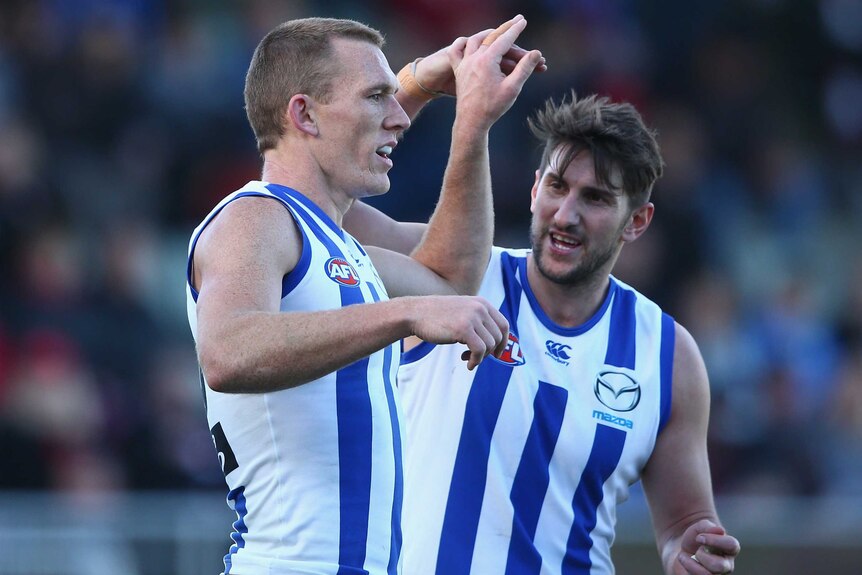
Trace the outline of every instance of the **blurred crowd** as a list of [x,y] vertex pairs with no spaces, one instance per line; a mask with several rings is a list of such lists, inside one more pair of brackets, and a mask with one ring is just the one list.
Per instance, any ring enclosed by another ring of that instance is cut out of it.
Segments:
[[[0,5],[0,436],[0,489],[99,490],[221,487],[223,483],[205,419],[197,365],[185,315],[185,254],[190,231],[220,198],[257,176],[260,163],[241,102],[244,76],[254,46],[271,27],[288,18],[316,15],[354,18],[381,29],[387,38],[386,52],[394,69],[453,40],[523,12],[529,23],[520,45],[542,49],[550,70],[530,80],[518,103],[492,130],[491,150],[499,245],[527,246],[529,192],[539,157],[525,118],[548,97],[595,92],[634,103],[658,131],[667,167],[654,193],[657,214],[648,233],[625,250],[615,274],[661,304],[693,333],[705,355],[713,390],[710,450],[717,494],[862,494],[862,257],[862,39],[862,5],[856,0],[672,0],[655,4],[628,0],[315,0],[4,0]],[[440,100],[425,110],[394,155],[391,193],[373,202],[397,218],[426,219],[441,184],[454,108],[451,100]]]

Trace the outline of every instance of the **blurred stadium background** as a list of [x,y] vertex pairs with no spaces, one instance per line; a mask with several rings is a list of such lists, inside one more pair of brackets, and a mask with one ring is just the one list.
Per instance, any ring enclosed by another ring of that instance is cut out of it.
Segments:
[[[706,359],[714,388],[710,446],[715,489],[723,521],[744,543],[737,573],[862,573],[862,205],[862,4],[857,0],[671,0],[653,3],[630,0],[288,0],[3,0],[0,4],[0,496],[0,575],[218,574],[232,518],[205,420],[184,302],[185,251],[189,233],[216,200],[258,175],[259,162],[242,107],[242,83],[251,52],[264,33],[284,19],[314,15],[355,18],[384,30],[393,69],[462,35],[495,25],[520,11],[530,22],[520,44],[544,51],[550,71],[530,80],[519,101],[492,131],[492,163],[500,245],[526,246],[530,187],[539,155],[524,120],[547,96],[562,97],[569,88],[634,102],[658,132],[668,167],[654,194],[657,212],[651,231],[626,250],[615,273],[660,303],[695,334]],[[431,211],[446,160],[453,105],[444,99],[425,111],[396,153],[392,192],[375,203],[396,217],[422,220]],[[621,574],[660,573],[643,497],[637,490],[622,509],[616,556]]]

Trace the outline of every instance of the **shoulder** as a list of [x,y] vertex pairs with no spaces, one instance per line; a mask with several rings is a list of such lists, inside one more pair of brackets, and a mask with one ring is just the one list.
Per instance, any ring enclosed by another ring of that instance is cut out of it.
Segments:
[[688,330],[675,321],[675,332],[673,371],[673,400],[674,412],[679,408],[691,409],[697,406],[708,406],[709,400],[709,385],[706,367],[701,353],[695,340]]
[[193,256],[196,279],[201,272],[228,264],[259,265],[273,266],[276,271],[287,273],[297,264],[302,248],[302,236],[293,216],[285,204],[273,197],[262,195],[249,195],[236,198],[222,206],[201,231]]

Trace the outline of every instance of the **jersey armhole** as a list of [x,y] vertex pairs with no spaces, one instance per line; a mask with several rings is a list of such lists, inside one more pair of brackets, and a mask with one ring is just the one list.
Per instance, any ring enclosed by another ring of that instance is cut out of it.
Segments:
[[409,350],[401,352],[400,365],[406,365],[414,363],[425,357],[436,348],[436,344],[431,343],[423,341]]

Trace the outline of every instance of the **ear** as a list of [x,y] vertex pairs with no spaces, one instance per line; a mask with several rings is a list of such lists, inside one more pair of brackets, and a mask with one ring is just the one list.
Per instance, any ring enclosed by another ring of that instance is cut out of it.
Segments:
[[539,184],[541,177],[541,172],[538,170],[536,170],[535,175],[535,180],[533,186],[531,190],[531,203],[530,210],[532,214],[534,211],[535,202],[538,191]]
[[314,107],[314,101],[308,96],[304,94],[294,94],[287,105],[285,121],[295,129],[303,133],[316,137],[319,133],[319,129],[316,117],[316,111]]
[[624,242],[629,242],[633,241],[646,231],[650,224],[654,213],[654,203],[648,202],[634,210],[630,217],[628,222],[624,228],[621,238]]

